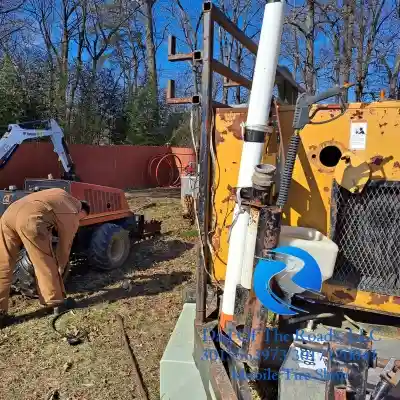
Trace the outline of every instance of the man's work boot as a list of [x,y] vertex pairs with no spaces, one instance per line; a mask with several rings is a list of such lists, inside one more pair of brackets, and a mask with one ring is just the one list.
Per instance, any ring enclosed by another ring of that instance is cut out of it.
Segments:
[[75,309],[77,305],[75,300],[72,298],[66,298],[63,302],[53,308],[53,313],[56,317],[57,316],[69,310]]

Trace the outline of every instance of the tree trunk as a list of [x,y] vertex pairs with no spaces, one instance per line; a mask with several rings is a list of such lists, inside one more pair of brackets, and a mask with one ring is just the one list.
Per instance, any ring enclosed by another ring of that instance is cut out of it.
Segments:
[[[238,72],[241,73],[242,61],[242,53],[243,47],[239,44],[237,42],[236,47],[236,63]],[[236,89],[236,103],[239,104],[241,103],[241,89],[242,88],[238,87]]]
[[59,102],[58,106],[59,108],[59,115],[65,123],[67,117],[66,96],[67,92],[68,80],[68,68],[69,46],[69,34],[68,21],[69,17],[68,2],[67,0],[63,0],[62,19],[62,24],[63,28],[61,45],[59,81],[59,92],[58,96]]
[[358,13],[357,21],[358,19],[358,25],[359,29],[358,30],[357,44],[356,73],[356,101],[361,102],[364,84],[363,77],[363,54],[364,44],[366,25],[364,15],[365,15],[364,8],[363,0],[360,0],[357,7]]
[[68,133],[71,131],[71,123],[72,113],[75,101],[75,96],[79,83],[81,75],[83,62],[82,58],[84,46],[86,27],[86,20],[87,14],[86,3],[82,1],[81,5],[82,19],[79,30],[78,37],[77,62],[75,75],[75,79],[72,85],[70,95],[67,103],[66,110],[66,129]]
[[333,42],[335,58],[334,65],[334,83],[339,85],[340,83],[341,68],[340,41],[340,35],[339,37],[336,33],[334,36]]
[[306,51],[305,74],[305,82],[307,90],[310,94],[315,94],[315,82],[314,49],[314,45],[315,11],[315,7],[314,0],[307,0],[308,12],[307,11],[306,22],[307,31],[306,40]]
[[400,70],[400,55],[397,55],[396,59],[394,64],[393,71],[388,71],[389,89],[389,98],[392,99],[398,99],[399,74]]
[[[225,62],[225,58],[226,44],[225,46],[226,35],[224,30],[222,27],[218,27],[219,45],[219,60],[223,65]],[[227,103],[229,93],[229,89],[223,85],[222,92],[222,103]],[[226,82],[226,78],[222,77],[222,80],[223,84]],[[224,13],[224,9],[222,5],[221,9]]]
[[146,30],[146,53],[148,73],[148,78],[157,94],[157,76],[156,57],[156,53],[154,39],[153,22],[153,11],[152,13],[153,0],[144,0],[143,7],[144,5],[144,13],[146,20],[145,24]]
[[[351,71],[352,63],[353,36],[354,22],[354,5],[353,0],[345,0],[344,7],[344,21],[343,44],[343,59],[341,75],[341,84],[349,83]],[[348,99],[348,94],[346,90],[343,96],[345,103]]]

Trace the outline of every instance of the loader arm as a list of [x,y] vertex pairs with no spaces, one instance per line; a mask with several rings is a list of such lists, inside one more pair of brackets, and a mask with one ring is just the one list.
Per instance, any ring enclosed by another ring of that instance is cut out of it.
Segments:
[[[52,120],[27,122],[22,124],[10,124],[7,131],[0,140],[0,168],[4,167],[10,159],[21,143],[28,140],[46,137],[50,137],[54,147],[54,151],[58,156],[64,170],[64,179],[73,180],[77,180],[75,173],[75,167],[69,152],[61,127],[57,124],[55,120],[51,119]],[[45,125],[44,129],[29,128],[29,126],[38,125]]]

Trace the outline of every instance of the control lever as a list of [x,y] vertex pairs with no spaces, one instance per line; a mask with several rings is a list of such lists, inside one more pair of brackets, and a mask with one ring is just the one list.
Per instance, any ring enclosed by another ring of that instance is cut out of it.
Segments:
[[306,125],[310,123],[310,118],[309,114],[311,106],[323,100],[333,97],[338,96],[342,96],[342,94],[355,84],[346,84],[342,86],[336,86],[316,95],[310,95],[306,93],[299,94],[296,104],[295,113],[293,123],[293,127],[295,130],[299,130],[303,129]]

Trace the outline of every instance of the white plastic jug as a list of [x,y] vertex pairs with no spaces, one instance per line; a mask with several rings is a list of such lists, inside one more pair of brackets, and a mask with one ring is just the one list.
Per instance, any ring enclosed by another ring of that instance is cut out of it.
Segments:
[[325,281],[332,277],[336,261],[338,251],[338,247],[334,242],[317,230],[311,228],[284,226],[282,226],[279,242],[279,246],[293,246],[307,251],[317,262],[321,271],[323,281]]

